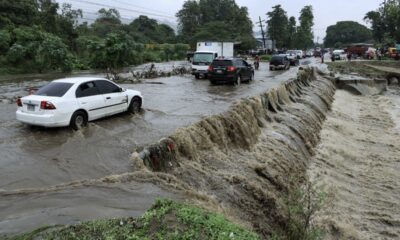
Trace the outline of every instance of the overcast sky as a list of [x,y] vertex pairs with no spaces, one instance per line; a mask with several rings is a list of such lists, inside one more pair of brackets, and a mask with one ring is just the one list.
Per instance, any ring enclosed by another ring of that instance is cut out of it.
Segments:
[[[264,21],[266,18],[266,12],[270,11],[272,6],[279,4],[287,11],[289,17],[294,15],[297,19],[301,8],[306,5],[312,5],[314,10],[315,22],[314,30],[315,40],[319,37],[319,43],[325,36],[326,27],[334,24],[338,21],[351,20],[356,21],[362,24],[367,25],[362,19],[368,11],[376,10],[383,0],[235,0],[239,6],[246,6],[254,25],[260,15]],[[94,17],[92,13],[103,7],[112,6],[119,10],[123,18],[130,19],[135,18],[140,15],[147,15],[150,17],[171,22],[176,22],[175,13],[180,10],[185,0],[106,0],[55,0],[61,3],[67,2],[72,4],[74,8],[79,8],[83,9],[84,13],[89,19]]]

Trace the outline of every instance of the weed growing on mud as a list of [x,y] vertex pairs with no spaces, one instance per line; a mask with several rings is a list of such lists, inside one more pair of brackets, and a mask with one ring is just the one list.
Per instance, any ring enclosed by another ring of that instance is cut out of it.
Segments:
[[287,192],[284,197],[285,209],[287,216],[287,223],[283,230],[283,232],[279,234],[275,233],[272,237],[273,240],[316,240],[323,239],[324,234],[322,230],[313,224],[313,219],[315,215],[324,205],[326,198],[326,193],[319,187],[318,187],[313,183],[307,180],[305,184],[302,187],[298,185],[299,180],[290,179],[288,185]]
[[221,214],[211,213],[207,212],[197,207],[172,201],[165,199],[158,199],[154,205],[141,217],[137,219],[130,218],[103,220],[85,222],[74,226],[70,226],[53,228],[42,228],[29,233],[11,238],[14,240],[25,240],[42,239],[46,240],[61,239],[79,239],[83,240],[100,239],[122,239],[127,240],[150,239],[172,239],[176,240],[209,239],[233,240],[236,239],[254,240],[259,239],[258,235],[228,221]]

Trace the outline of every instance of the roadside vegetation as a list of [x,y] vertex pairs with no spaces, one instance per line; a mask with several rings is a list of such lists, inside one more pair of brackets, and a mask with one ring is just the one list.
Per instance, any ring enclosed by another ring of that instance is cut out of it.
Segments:
[[258,235],[226,220],[222,215],[214,213],[210,213],[197,207],[175,202],[165,199],[160,199],[141,217],[136,219],[130,218],[92,221],[72,226],[48,228],[42,228],[29,233],[11,238],[10,240],[25,240],[42,239],[46,240],[59,239],[122,239],[126,240],[153,239],[170,239],[179,240],[202,239],[239,239],[254,240],[259,239]]
[[155,20],[142,15],[128,24],[123,24],[119,12],[115,9],[101,9],[97,12],[98,17],[90,24],[84,21],[82,10],[72,8],[71,4],[64,4],[60,6],[57,2],[50,0],[29,0],[25,1],[0,1],[0,8],[0,73],[15,73],[57,71],[69,72],[74,69],[114,69],[126,66],[152,61],[158,62],[184,58],[190,46],[178,43],[174,30],[166,24],[160,24]]

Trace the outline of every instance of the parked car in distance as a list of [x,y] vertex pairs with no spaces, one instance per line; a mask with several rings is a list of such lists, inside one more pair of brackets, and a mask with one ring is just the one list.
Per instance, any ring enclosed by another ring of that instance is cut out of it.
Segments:
[[345,51],[343,50],[337,49],[332,52],[332,53],[335,60],[345,60],[347,57],[347,55]]
[[290,68],[290,61],[286,55],[284,54],[281,54],[277,55],[273,55],[269,63],[270,65],[269,67],[270,71],[277,70],[277,69],[281,69],[285,70]]
[[17,99],[18,108],[16,112],[16,119],[29,125],[34,125],[48,127],[57,127],[70,126],[74,129],[77,130],[83,127],[90,121],[126,111],[136,113],[140,111],[142,105],[143,97],[139,91],[122,88],[109,80],[100,78],[83,77],[81,78],[67,78],[55,80],[42,87],[34,94]]
[[313,51],[314,50],[311,49],[307,50],[305,56],[308,57],[312,57],[313,55]]
[[253,80],[254,74],[254,70],[252,66],[244,60],[240,58],[228,58],[221,57],[214,59],[208,69],[208,78],[212,84],[220,83],[224,82],[228,82],[232,83],[236,85],[240,85],[244,81],[249,82]]
[[290,63],[291,66],[295,66],[299,65],[299,58],[297,54],[299,53],[295,50],[288,50],[286,53],[287,58],[289,59]]
[[306,53],[302,50],[294,50],[296,51],[296,55],[298,59],[301,59],[306,57],[305,54]]

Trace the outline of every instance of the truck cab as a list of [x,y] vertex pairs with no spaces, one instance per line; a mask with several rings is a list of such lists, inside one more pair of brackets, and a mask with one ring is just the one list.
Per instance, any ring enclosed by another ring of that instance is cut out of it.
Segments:
[[193,56],[192,63],[192,73],[197,79],[201,77],[207,78],[208,68],[214,59],[221,56],[228,57],[233,57],[234,46],[234,42],[215,42],[207,41],[205,42],[197,42],[196,51]]
[[212,62],[214,59],[218,57],[218,53],[217,52],[207,51],[201,51],[199,52],[195,52],[193,56],[192,65],[192,75],[194,75],[196,79],[197,79],[201,77],[207,78],[208,67]]

